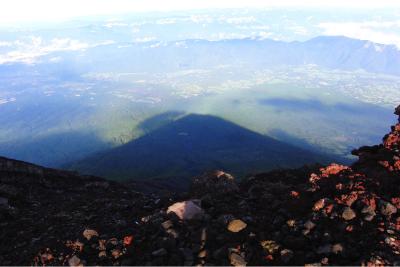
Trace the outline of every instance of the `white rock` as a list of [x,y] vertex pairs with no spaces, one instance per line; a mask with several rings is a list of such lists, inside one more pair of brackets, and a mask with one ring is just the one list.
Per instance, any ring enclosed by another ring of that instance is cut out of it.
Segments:
[[188,201],[178,202],[168,207],[167,212],[168,213],[174,212],[181,220],[190,220],[195,219],[201,217],[204,213],[204,212],[201,207],[198,206],[194,201],[190,200]]
[[68,260],[69,267],[70,266],[80,266],[80,264],[81,260],[76,256],[74,256]]
[[85,231],[84,229],[83,236],[88,240],[89,240],[94,236],[98,236],[98,235],[97,231],[90,229],[86,229]]

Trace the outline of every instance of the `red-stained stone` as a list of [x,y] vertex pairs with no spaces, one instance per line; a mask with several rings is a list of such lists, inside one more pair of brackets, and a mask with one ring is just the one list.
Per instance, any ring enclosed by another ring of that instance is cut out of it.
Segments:
[[322,168],[320,169],[322,178],[323,177],[327,177],[331,175],[336,175],[340,173],[341,171],[350,169],[349,167],[342,165],[336,164],[332,164],[324,168]]
[[332,213],[334,206],[334,204],[330,204],[326,206],[325,209],[326,214],[328,214]]
[[265,255],[265,259],[268,261],[273,261],[274,259],[273,255],[270,254],[266,256]]
[[323,209],[326,203],[326,199],[321,199],[319,200],[318,201],[314,203],[313,209],[314,211],[318,211],[322,209],[322,207]]
[[400,197],[393,197],[391,200],[391,202],[396,208],[400,209]]
[[291,197],[295,198],[299,198],[300,196],[299,192],[295,191],[291,191],[290,196],[291,194]]
[[125,236],[123,242],[124,246],[130,246],[132,243],[134,238],[133,235],[128,235],[130,236]]

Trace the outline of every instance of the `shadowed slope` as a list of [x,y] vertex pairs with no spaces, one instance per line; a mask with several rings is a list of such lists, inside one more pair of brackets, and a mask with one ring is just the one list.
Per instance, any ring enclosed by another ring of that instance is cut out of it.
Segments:
[[119,147],[93,156],[72,165],[71,168],[87,173],[118,179],[176,178],[192,176],[213,169],[228,169],[237,175],[283,167],[297,167],[307,163],[312,163],[320,161],[324,162],[328,159],[312,153],[251,131],[219,118],[206,115],[195,115],[191,114],[169,123],[138,139]]

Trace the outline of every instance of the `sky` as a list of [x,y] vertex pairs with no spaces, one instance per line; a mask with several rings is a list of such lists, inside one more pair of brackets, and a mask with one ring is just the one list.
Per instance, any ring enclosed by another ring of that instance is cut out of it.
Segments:
[[54,21],[67,20],[76,17],[100,15],[110,15],[124,13],[158,11],[165,12],[169,11],[222,8],[249,8],[272,7],[316,7],[367,8],[392,7],[400,8],[400,1],[396,0],[278,0],[192,0],[6,0],[1,2],[0,17],[0,24]]

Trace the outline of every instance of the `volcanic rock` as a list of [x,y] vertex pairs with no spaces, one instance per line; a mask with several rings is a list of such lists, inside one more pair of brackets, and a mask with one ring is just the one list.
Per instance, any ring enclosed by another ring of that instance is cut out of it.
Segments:
[[391,216],[391,215],[396,213],[397,212],[397,208],[393,205],[390,203],[385,201],[381,201],[381,210],[380,208],[381,213],[385,216]]
[[95,236],[96,236],[97,238],[98,234],[95,230],[89,229],[85,229],[83,233],[83,236],[88,240],[92,239],[91,238]]
[[210,194],[212,195],[219,194],[223,194],[235,192],[239,189],[237,185],[233,176],[229,174],[222,171],[214,171],[201,176],[197,177],[193,179],[191,187],[191,191],[193,195],[202,196],[206,194]]
[[247,264],[247,263],[244,258],[240,255],[236,253],[231,253],[229,258],[230,260],[231,265],[236,266],[246,266]]
[[332,247],[332,253],[337,254],[342,253],[344,249],[342,245],[343,244],[338,243],[336,245],[335,243]]
[[163,256],[167,254],[167,252],[164,248],[160,248],[162,249],[159,249],[155,251],[152,252],[152,254],[153,256],[158,257]]
[[191,200],[188,201],[178,202],[168,207],[167,211],[167,215],[169,213],[173,213],[177,215],[178,216],[180,220],[188,220],[197,219],[201,217],[204,213],[204,212],[201,207]]
[[72,267],[81,266],[81,260],[76,256],[74,256],[68,260],[69,267],[70,266]]
[[167,230],[173,227],[173,222],[170,220],[168,220],[162,223],[162,227],[166,230]]
[[316,225],[316,224],[309,220],[304,224],[304,227],[308,230],[312,230]]
[[343,212],[342,215],[343,219],[347,221],[354,219],[356,217],[356,213],[349,207],[346,207]]
[[290,262],[294,255],[293,251],[288,249],[282,249],[280,253],[282,262],[286,264]]
[[6,198],[0,197],[0,206],[7,206],[8,204],[8,199]]
[[227,229],[231,232],[232,232],[236,233],[241,231],[247,227],[247,224],[241,220],[237,219],[230,221],[227,227]]

